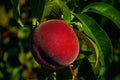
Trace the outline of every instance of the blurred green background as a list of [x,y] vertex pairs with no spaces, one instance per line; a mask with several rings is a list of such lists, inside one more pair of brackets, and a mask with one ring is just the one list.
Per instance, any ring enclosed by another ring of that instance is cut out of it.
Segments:
[[[42,70],[44,70],[45,69],[40,70],[41,66],[37,64],[32,56],[30,49],[30,45],[29,41],[30,41],[31,32],[33,31],[32,24],[31,16],[30,12],[31,12],[29,0],[20,0],[21,7],[20,8],[20,17],[25,26],[24,28],[21,28],[20,25],[13,16],[13,8],[12,1],[16,1],[14,0],[0,0],[0,80],[30,80],[30,78],[34,78],[34,80],[42,80],[40,76],[44,76],[44,74],[48,73],[49,75],[50,71],[48,69],[48,72],[42,74],[42,75],[40,74]],[[92,13],[93,14],[87,14],[93,17],[103,28],[106,31],[112,42],[114,55],[113,58],[114,58],[112,63],[110,67],[107,68],[109,68],[106,75],[105,75],[107,80],[120,80],[120,31],[116,26],[116,25],[106,18],[100,15]],[[83,7],[93,2],[104,2],[109,4],[113,6],[120,11],[120,0],[65,0],[69,8],[75,12],[77,12],[76,13],[81,11]]]

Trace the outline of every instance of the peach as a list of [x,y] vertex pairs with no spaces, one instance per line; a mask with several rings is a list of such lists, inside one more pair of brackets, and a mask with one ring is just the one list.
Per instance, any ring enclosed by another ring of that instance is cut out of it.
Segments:
[[61,20],[51,19],[53,20],[49,20],[42,23],[35,29],[32,35],[31,42],[31,51],[34,57],[38,63],[49,69],[50,69],[54,70],[63,68],[73,63],[77,57],[79,52],[79,42],[77,36],[71,27],[67,24]]

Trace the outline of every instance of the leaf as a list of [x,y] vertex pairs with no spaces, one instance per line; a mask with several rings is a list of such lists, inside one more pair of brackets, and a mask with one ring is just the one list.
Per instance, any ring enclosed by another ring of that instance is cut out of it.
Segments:
[[9,15],[10,12],[6,12],[5,10],[5,6],[1,6],[0,4],[0,25],[5,26],[7,26],[9,23],[10,16]]
[[56,16],[61,16],[60,12],[61,13],[62,11],[63,15],[63,19],[66,23],[70,23],[71,18],[71,14],[69,9],[67,5],[65,4],[66,3],[59,0],[54,0],[50,1],[46,2],[46,3],[43,16],[44,17],[48,16],[51,12],[52,16],[54,15],[54,17],[57,13],[58,15]]
[[15,18],[21,27],[24,27],[24,25],[21,20],[20,17],[20,4],[19,0],[12,0],[13,6],[13,14],[14,18]]
[[89,80],[87,79],[91,80],[95,80],[95,76],[93,71],[92,68],[92,67],[88,59],[86,57],[83,59],[82,60],[80,63],[80,66],[79,66],[77,75],[79,79],[80,80]]
[[55,73],[54,72],[54,71],[46,69],[41,67],[42,68],[34,68],[33,70],[36,74],[38,76],[38,80],[49,80],[49,77],[53,76],[51,74]]
[[25,59],[25,54],[24,53],[20,53],[19,55],[19,59],[18,57],[20,63],[23,64]]
[[31,12],[31,16],[34,18],[39,18],[37,17],[41,18],[42,16],[45,5],[45,0],[30,0]]
[[61,69],[56,71],[56,76],[57,80],[72,80],[72,75],[68,67]]
[[[57,0],[53,0],[53,2],[52,0],[50,5],[51,5],[49,8],[49,14],[48,19],[61,19],[62,11],[59,4],[58,4]],[[51,6],[51,11],[50,9]],[[49,0],[49,2],[50,2],[50,1]]]
[[67,5],[63,2],[61,2],[61,7],[63,14],[63,18],[65,22],[69,24],[71,19],[71,14],[69,9]]
[[90,17],[84,14],[80,14],[82,13],[78,14],[75,14],[76,17],[81,21],[83,30],[88,37],[89,37],[94,41],[95,41],[96,44],[99,50],[99,57],[101,64],[101,66],[105,67],[107,65],[112,62],[113,56],[112,52],[113,54],[112,46],[111,42],[109,38],[102,28],[95,22],[97,21],[95,21]]
[[[84,33],[81,32],[82,31],[74,30],[80,39],[81,38],[86,44],[83,44],[83,43],[81,44],[81,50],[82,52],[79,55],[76,61],[79,61],[84,58],[87,57],[88,60],[88,59],[93,69],[95,76],[96,74],[99,74],[99,70],[98,70],[99,65],[101,64],[99,63],[99,50],[96,44],[95,44],[95,42],[91,40],[90,38],[86,36]],[[84,54],[83,51],[86,51],[86,46],[90,48],[90,52],[88,51],[88,49],[87,50],[88,52],[86,52],[87,54]],[[78,68],[75,69],[76,70],[76,73],[78,71]],[[85,46],[85,49],[82,47]],[[92,52],[92,54],[90,52]],[[87,54],[89,54],[88,56]],[[79,27],[79,26],[78,26]],[[87,45],[86,44],[87,44]],[[86,45],[86,46],[85,46]],[[83,49],[82,49],[83,48]]]
[[[94,54],[90,56],[93,57],[88,60],[92,63],[90,64],[94,64],[94,67],[96,67],[98,63],[99,55],[99,51],[96,45],[93,41],[80,31],[74,29],[74,30],[78,36],[79,37],[85,41],[88,46],[89,46],[92,51],[93,54],[94,52]],[[80,55],[80,57],[81,57],[81,56]]]
[[19,67],[13,68],[10,80],[16,79],[14,80],[19,80],[20,76],[20,73],[19,73],[22,68],[20,65]]
[[37,23],[37,20],[42,18],[43,13],[45,5],[45,0],[30,0],[31,14],[32,19],[32,23],[33,27],[35,27]]
[[47,2],[46,0],[45,6],[42,17],[40,22],[42,22],[46,20],[47,19],[54,19],[52,18],[57,19],[61,19],[61,12],[63,15],[63,20],[67,23],[69,24],[71,20],[71,14],[69,9],[65,3],[66,2],[64,2],[57,0],[48,0]]
[[47,20],[47,19],[51,13],[52,16],[57,14],[59,11],[58,9],[60,8],[58,4],[57,4],[55,0],[47,0],[45,3],[45,5],[42,17],[40,21],[41,22],[42,22],[46,20]]
[[119,29],[120,29],[120,13],[117,9],[110,5],[102,2],[94,2],[96,3],[92,3],[87,6],[83,9],[82,13],[89,12],[94,12],[104,16],[108,18],[116,24]]
[[16,20],[20,17],[20,5],[19,0],[12,0],[13,4],[13,15]]
[[[96,53],[95,69],[97,66],[98,65],[98,59],[99,59],[99,50],[96,44],[91,39],[88,38],[94,48],[95,48],[95,53]],[[94,60],[93,57],[90,58],[89,61],[94,62]],[[91,55],[92,56],[92,55]]]

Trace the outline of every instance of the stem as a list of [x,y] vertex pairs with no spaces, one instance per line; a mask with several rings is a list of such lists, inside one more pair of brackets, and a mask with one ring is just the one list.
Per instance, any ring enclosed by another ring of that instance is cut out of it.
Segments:
[[78,80],[78,78],[74,72],[70,64],[69,66],[68,66],[71,73],[75,79],[76,80]]

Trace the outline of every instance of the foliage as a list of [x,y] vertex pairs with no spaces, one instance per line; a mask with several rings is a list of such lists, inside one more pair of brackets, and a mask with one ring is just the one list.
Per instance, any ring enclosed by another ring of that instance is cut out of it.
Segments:
[[67,67],[63,69],[53,71],[44,68],[39,64],[35,61],[31,53],[30,48],[29,42],[30,40],[31,34],[37,26],[38,25],[42,22],[51,19],[60,19],[64,21],[69,24],[73,28],[77,35],[79,39],[80,45],[80,50],[79,54],[77,58],[71,66],[74,71],[75,74],[79,80],[119,80],[120,78],[120,73],[119,69],[120,65],[120,58],[119,60],[120,54],[120,13],[119,4],[120,6],[120,1],[114,0],[102,0],[98,1],[98,0],[94,1],[86,0],[5,0],[0,2],[0,56],[0,80],[25,80],[33,79],[36,80],[75,80],[75,75],[71,74],[71,70]]

